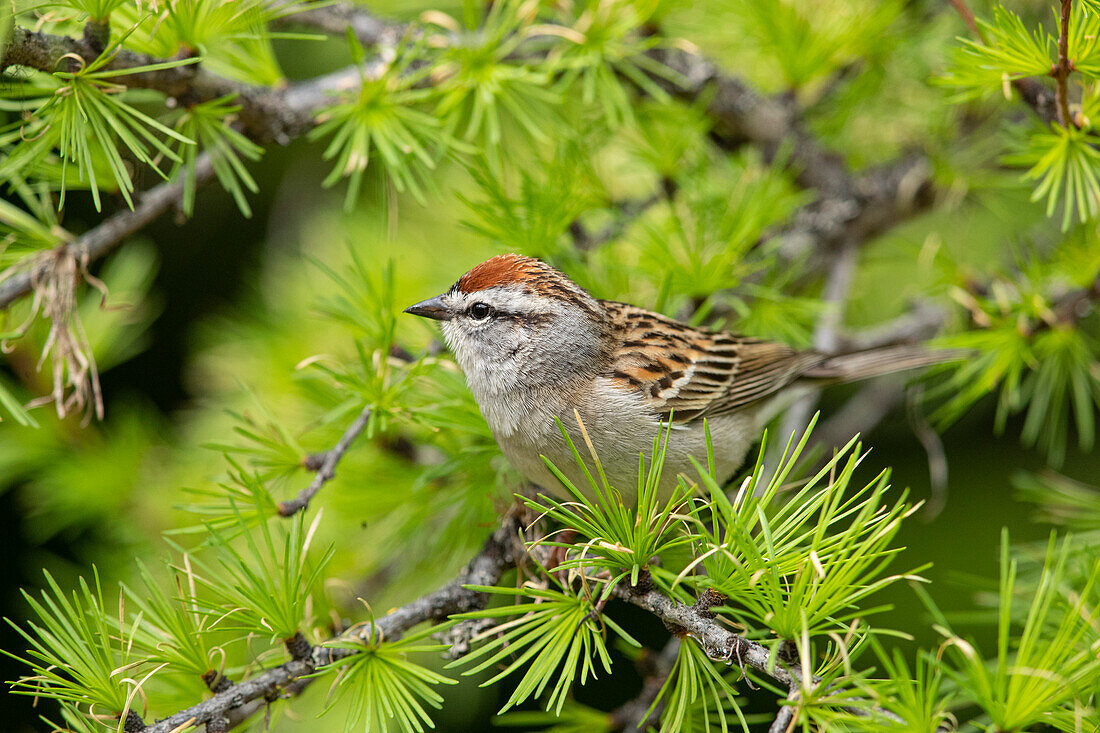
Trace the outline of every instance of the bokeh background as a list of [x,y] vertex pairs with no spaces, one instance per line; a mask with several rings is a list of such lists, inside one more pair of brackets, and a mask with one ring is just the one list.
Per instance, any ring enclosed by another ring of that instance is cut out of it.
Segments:
[[[107,418],[82,426],[79,417],[56,421],[45,407],[35,411],[43,426],[35,431],[0,423],[0,533],[6,550],[0,569],[2,616],[22,620],[28,611],[18,589],[41,587],[44,568],[68,588],[94,564],[108,582],[135,577],[134,559],[164,554],[161,532],[194,524],[194,516],[181,510],[226,470],[221,445],[232,443],[241,420],[285,426],[307,451],[323,450],[339,435],[338,425],[311,429],[321,418],[299,365],[320,355],[347,358],[353,331],[325,316],[324,300],[334,287],[324,268],[347,272],[353,252],[379,272],[391,262],[397,301],[410,303],[440,292],[471,266],[510,247],[473,230],[479,192],[473,177],[460,164],[443,165],[427,206],[395,193],[371,176],[351,212],[343,208],[343,190],[321,187],[331,167],[320,158],[321,144],[301,141],[270,149],[252,169],[262,192],[250,198],[254,215],[243,219],[230,197],[212,186],[200,192],[193,220],[165,216],[93,270],[110,286],[105,310],[95,292],[84,293],[83,313],[100,365]],[[931,212],[892,230],[864,250],[846,317],[846,328],[859,329],[887,320],[936,281],[937,273],[914,266],[923,252],[942,251],[977,274],[1004,264],[1022,243],[1057,239],[1016,170],[976,169],[996,155],[974,141],[1006,122],[990,103],[951,106],[947,92],[932,83],[962,26],[944,2],[902,2],[889,25],[866,35],[864,48],[847,50],[854,70],[834,77],[843,103],[808,107],[810,129],[859,169],[919,146],[935,158],[938,180],[952,195]],[[1043,540],[1051,530],[1013,488],[1015,475],[1044,470],[1045,456],[1019,444],[1020,420],[1014,418],[996,435],[992,397],[979,403],[941,436],[950,475],[945,495],[933,497],[926,454],[902,406],[864,436],[872,452],[863,469],[868,479],[881,468],[893,467],[893,483],[938,506],[907,521],[898,540],[907,547],[898,566],[934,563],[926,573],[943,608],[975,623],[962,626],[988,642],[993,636],[974,604],[975,594],[995,587],[999,536],[1006,526],[1015,541]],[[329,590],[347,608],[361,595],[380,613],[452,577],[482,540],[447,530],[450,522],[490,527],[512,478],[494,457],[463,493],[440,490],[434,500],[400,435],[388,434],[357,445],[322,495],[326,538],[340,542],[330,574],[344,580]],[[768,93],[783,91],[783,77],[755,40],[738,32],[738,19],[717,2],[672,4],[663,24]],[[645,252],[630,228],[597,261],[601,272],[617,272],[615,289],[596,294],[652,305],[656,288],[636,262]],[[446,692],[447,708],[436,716],[441,731],[484,730],[503,699],[468,682]],[[346,42],[278,41],[279,59],[288,78],[306,78],[351,61]],[[621,147],[609,146],[596,165],[602,184],[619,199],[652,185]],[[881,623],[910,632],[921,644],[937,643],[927,617],[908,588],[898,586],[883,595],[897,607]],[[623,674],[587,687],[580,699],[607,707],[627,699],[638,679],[622,664]],[[43,730],[29,699],[5,694],[0,700],[4,731]],[[6,368],[37,394],[48,391],[48,376],[35,370],[33,344],[17,345]],[[408,19],[429,8],[457,12],[454,2],[372,2],[377,12]],[[399,341],[411,348],[427,348],[435,336],[431,325],[409,316],[398,321]],[[314,694],[275,730],[313,730],[323,696]],[[1061,472],[1084,480],[1096,475],[1100,461],[1071,447]],[[66,226],[78,231],[100,219],[85,197],[74,196],[66,211]],[[827,2],[810,4],[822,18],[855,16],[873,2]],[[301,472],[274,482],[277,498],[288,498],[309,481]],[[820,408],[828,416],[857,388],[843,386],[826,392]],[[21,650],[24,643],[6,626],[0,629],[0,649]],[[9,681],[22,673],[19,665],[4,657],[0,677]],[[644,629],[657,622],[617,609]],[[1037,17],[1045,11],[1038,2],[1021,8]],[[738,171],[756,165],[741,158]]]

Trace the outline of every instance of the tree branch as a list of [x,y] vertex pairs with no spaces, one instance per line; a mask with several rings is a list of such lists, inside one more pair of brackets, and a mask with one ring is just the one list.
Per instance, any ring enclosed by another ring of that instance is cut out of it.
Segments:
[[[186,97],[191,103],[235,93],[241,108],[238,118],[242,131],[254,140],[284,143],[313,127],[314,113],[331,103],[334,93],[355,89],[360,83],[361,75],[375,73],[382,62],[374,61],[365,69],[350,67],[281,89],[273,89],[237,83],[205,72],[193,65],[116,77],[116,81],[132,86],[159,90],[170,96]],[[134,209],[117,212],[66,246],[83,263],[98,259],[119,245],[122,240],[142,229],[183,198],[185,180],[181,178],[160,184],[142,194]],[[98,55],[85,40],[40,33],[16,27],[0,58],[0,70],[15,65],[46,70],[54,68],[64,54],[74,53],[89,62]],[[44,275],[54,258],[43,257],[32,263],[30,269],[0,280],[0,311],[31,291],[35,283]],[[162,60],[123,50],[117,55],[107,68],[133,68]],[[196,160],[195,184],[204,183],[214,176],[209,154],[203,153]]]
[[[930,205],[929,166],[921,159],[909,159],[853,179],[841,158],[823,149],[798,123],[791,102],[761,96],[738,79],[725,74],[700,55],[679,49],[655,49],[649,53],[684,77],[682,86],[657,79],[677,95],[692,100],[714,85],[717,91],[707,111],[717,120],[716,134],[727,145],[745,140],[761,147],[768,161],[773,159],[787,139],[793,140],[790,162],[801,185],[818,189],[823,197],[799,213],[794,224],[782,235],[781,250],[792,257],[808,248],[821,249],[849,237],[862,241]],[[115,77],[117,83],[160,91],[188,105],[232,94],[241,108],[237,119],[244,134],[260,142],[285,143],[313,128],[315,114],[331,104],[335,94],[356,89],[362,77],[378,73],[387,62],[385,52],[365,69],[350,67],[278,89],[245,84],[211,74],[197,64]],[[99,52],[87,39],[59,36],[16,27],[0,58],[0,70],[16,65],[50,72],[71,53],[90,62]],[[279,22],[298,22],[331,31],[348,22],[362,42],[389,49],[409,30],[407,25],[381,20],[359,7],[337,4],[287,16]],[[81,237],[97,241],[129,236],[156,217],[130,217],[124,211]],[[164,60],[121,49],[107,66],[112,69],[134,69]],[[0,310],[30,290],[31,279],[15,275],[0,292]],[[164,184],[151,190],[146,196],[160,204],[156,214],[170,207],[175,184]],[[118,243],[111,241],[105,249],[91,248],[88,259],[95,259]],[[634,218],[645,206],[624,209],[625,217]],[[107,226],[108,222],[130,223],[123,227]]]
[[[1033,78],[1022,78],[1011,81],[1012,85],[1020,94],[1023,101],[1043,122],[1048,123],[1058,119],[1059,113],[1058,104],[1056,98],[1044,84]],[[951,4],[967,26],[976,40],[984,44],[986,40],[981,32],[974,15],[965,0],[951,0]]]
[[695,639],[709,658],[731,664],[736,663],[743,669],[749,667],[786,685],[797,684],[797,680],[780,661],[772,659],[768,648],[761,644],[744,638],[728,630],[717,621],[709,610],[703,610],[696,606],[689,606],[667,596],[655,589],[642,593],[635,593],[623,584],[618,584],[614,592],[619,598],[648,611],[672,627],[681,629],[683,633]]
[[279,504],[278,511],[281,516],[288,517],[306,508],[310,501],[327,482],[334,478],[336,466],[348,450],[352,443],[367,426],[371,415],[372,405],[367,405],[356,419],[347,429],[333,448],[318,456],[310,456],[311,459],[321,458],[313,481],[293,499]]
[[[800,186],[818,190],[818,199],[797,211],[793,221],[773,238],[784,261],[792,262],[811,252],[827,260],[843,241],[864,242],[931,207],[935,199],[931,165],[924,155],[910,154],[854,177],[841,157],[826,150],[801,124],[794,102],[788,97],[764,97],[739,79],[727,74],[701,55],[681,48],[656,48],[647,54],[678,74],[676,81],[654,76],[652,80],[676,97],[693,102],[713,88],[707,113],[716,123],[712,134],[721,146],[729,148],[748,143],[760,148],[766,161],[773,162],[782,151]],[[824,265],[818,261],[811,269],[822,269]]]
[[[176,180],[160,184],[142,194],[134,208],[123,210],[111,216],[63,248],[79,262],[86,263],[100,258],[120,244],[122,240],[142,229],[182,199],[185,186],[185,180],[181,177]],[[57,260],[56,251],[52,250],[33,258],[30,267],[0,281],[0,310],[7,308],[16,300],[32,291],[34,285],[45,277],[52,263]],[[195,178],[197,183],[205,182],[214,176],[209,154],[203,153],[196,158]]]
[[852,189],[851,177],[841,157],[825,150],[798,122],[791,100],[761,96],[741,80],[723,73],[717,66],[699,54],[679,48],[657,48],[648,52],[651,57],[675,72],[680,78],[675,82],[658,77],[654,79],[670,93],[682,99],[693,101],[710,88],[714,89],[713,97],[707,108],[707,114],[717,122],[713,133],[724,146],[736,146],[746,142],[759,146],[770,163],[785,145],[790,144],[789,161],[801,186],[844,195]]
[[311,27],[333,36],[342,36],[349,28],[360,43],[365,47],[378,46],[396,46],[409,29],[407,24],[378,17],[362,6],[347,2],[321,3],[312,4],[275,20],[280,25],[297,25]]
[[790,224],[758,245],[774,246],[784,262],[797,262],[810,255],[808,268],[814,272],[826,269],[840,246],[849,241],[863,244],[900,223],[930,208],[936,196],[931,182],[932,168],[923,156],[906,156],[896,161],[871,170],[852,180],[851,186],[841,195],[826,191],[815,201],[798,209]]
[[[466,589],[464,585],[495,585],[505,571],[514,566],[517,558],[516,546],[519,524],[513,517],[508,517],[456,579],[436,591],[398,608],[376,621],[374,625],[376,639],[370,639],[371,627],[367,625],[354,628],[339,638],[372,643],[380,639],[396,640],[405,632],[423,622],[442,620],[450,615],[483,608],[485,601],[484,594]],[[311,683],[314,678],[302,679],[322,667],[354,654],[354,650],[321,646],[313,647],[310,658],[303,660],[291,660],[250,679],[244,680],[205,701],[146,727],[144,733],[171,733],[182,726],[199,725],[226,718],[225,729],[239,723],[266,703],[286,693],[298,693]]]
[[[381,62],[373,62],[366,70],[350,67],[326,75],[280,87],[265,87],[234,81],[206,71],[200,63],[191,64],[154,71],[139,71],[112,78],[114,82],[128,87],[154,89],[186,105],[232,96],[240,108],[237,117],[242,133],[259,142],[284,144],[313,128],[315,113],[332,103],[334,93],[358,88],[361,73],[374,74]],[[15,26],[0,59],[0,72],[14,65],[50,72],[56,69],[59,63],[74,64],[73,55],[89,62],[99,57],[99,51],[85,39],[54,35]],[[166,61],[122,48],[104,68],[112,70],[131,70]]]
[[[400,607],[376,621],[373,627],[361,624],[335,638],[368,644],[395,639],[422,622],[443,620],[452,615],[484,608],[485,595],[464,586],[495,586],[503,574],[522,560],[525,552],[518,541],[522,523],[509,514],[481,549],[455,579],[436,591]],[[234,685],[200,703],[147,726],[144,733],[170,733],[182,727],[213,723],[218,730],[228,730],[277,698],[300,693],[317,678],[309,676],[321,668],[358,653],[352,649],[321,645],[311,647],[306,658],[294,659]],[[796,690],[803,681],[778,659],[772,659],[768,647],[731,632],[716,619],[707,601],[688,606],[653,589],[640,593],[620,583],[613,593],[618,597],[653,614],[681,636],[692,636],[711,659],[750,668]],[[655,660],[654,669],[641,696],[613,713],[616,725],[626,729],[646,712],[671,669],[677,647],[674,639]],[[880,709],[845,708],[856,714],[894,716]],[[807,682],[818,683],[820,679],[816,677]]]
[[895,318],[857,333],[837,335],[836,345],[839,352],[857,351],[909,343],[917,343],[925,341],[936,335],[944,325],[948,316],[945,310],[927,301],[920,301],[913,306],[911,310]]
[[794,716],[797,709],[797,705],[796,701],[799,695],[797,687],[792,689],[788,697],[788,701],[792,704],[782,705],[775,719],[769,728],[769,733],[787,733],[791,728],[794,722]]
[[1051,72],[1056,81],[1056,97],[1059,120],[1062,126],[1068,128],[1076,125],[1070,112],[1068,98],[1068,77],[1072,70],[1072,64],[1068,56],[1068,47],[1069,29],[1072,7],[1072,0],[1061,0],[1061,4],[1058,45],[1058,63]]
[[[793,673],[780,659],[773,658],[768,647],[735,634],[723,626],[709,609],[709,603],[699,603],[689,606],[669,597],[654,589],[641,593],[620,583],[614,590],[614,595],[654,614],[668,626],[696,640],[710,659],[736,664],[744,671],[746,667],[775,680],[791,690],[820,683],[822,678],[816,676],[804,681],[797,673]],[[845,706],[844,711],[863,717],[882,717],[903,723],[896,715],[879,707],[869,708]]]
[[910,156],[857,177],[852,175],[842,157],[825,149],[801,124],[796,106],[790,96],[768,97],[760,95],[739,79],[726,74],[701,55],[678,48],[651,50],[649,54],[681,76],[679,84],[656,78],[671,94],[692,102],[713,86],[713,97],[706,111],[716,122],[714,133],[720,144],[728,147],[747,142],[759,147],[769,163],[783,151],[799,185],[819,191],[819,201],[809,212],[816,217],[827,210],[826,221],[810,229],[814,241],[836,242],[845,239],[865,240],[928,207],[932,203],[931,167],[923,156]]
[[692,102],[713,86],[713,97],[706,111],[715,121],[714,136],[726,147],[749,143],[759,147],[769,163],[783,151],[799,185],[819,191],[818,200],[800,210],[791,225],[780,233],[780,251],[786,260],[793,260],[806,251],[836,248],[842,241],[865,241],[930,207],[934,200],[931,165],[924,156],[910,155],[854,177],[841,157],[826,150],[801,124],[793,101],[787,97],[765,97],[698,54],[677,48],[652,50],[649,54],[681,76],[679,84],[655,78],[669,93]]

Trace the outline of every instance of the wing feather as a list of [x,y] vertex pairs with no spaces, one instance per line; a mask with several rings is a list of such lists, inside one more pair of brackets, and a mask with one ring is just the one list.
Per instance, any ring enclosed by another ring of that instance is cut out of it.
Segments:
[[845,382],[965,358],[969,353],[961,350],[931,351],[920,345],[896,345],[831,356],[812,351],[796,351],[785,344],[697,328],[622,302],[600,301],[609,316],[617,342],[606,374],[627,389],[637,390],[663,418],[680,422],[737,411],[770,396],[800,378],[822,382]]
[[613,330],[620,339],[608,374],[644,395],[664,419],[671,413],[675,422],[736,411],[775,392],[822,362],[824,357],[813,352],[797,352],[784,344],[700,329],[627,304],[603,301],[612,321]]

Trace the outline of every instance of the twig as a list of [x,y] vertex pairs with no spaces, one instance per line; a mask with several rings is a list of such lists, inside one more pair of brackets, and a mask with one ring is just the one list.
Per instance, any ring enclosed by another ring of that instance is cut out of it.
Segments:
[[1056,81],[1056,97],[1060,123],[1064,127],[1068,128],[1072,125],[1076,127],[1070,112],[1068,98],[1068,77],[1073,68],[1068,56],[1068,47],[1069,29],[1072,7],[1072,0],[1061,0],[1060,25],[1058,43],[1058,63],[1051,72]]
[[336,466],[348,450],[355,439],[368,425],[372,409],[372,405],[367,405],[361,412],[354,422],[348,427],[334,447],[323,454],[323,458],[312,482],[293,499],[279,504],[278,511],[281,516],[288,517],[306,508],[311,500],[326,483],[334,478]]
[[787,699],[792,704],[782,705],[773,722],[769,728],[769,733],[786,733],[792,726],[794,722],[794,716],[797,709],[796,701],[799,696],[798,686],[792,687]]
[[[347,2],[319,2],[287,15],[277,18],[274,22],[279,25],[297,25],[311,27],[334,36],[342,36],[349,27],[358,41],[366,47],[377,46],[395,46],[410,28],[407,24],[378,17],[362,6]],[[289,1],[280,4],[289,5]]]
[[[374,625],[376,637],[391,640],[398,639],[404,632],[425,621],[441,620],[452,614],[483,608],[485,595],[466,589],[464,585],[492,585],[498,582],[504,571],[513,566],[516,560],[515,546],[519,523],[508,517],[455,580],[436,591],[398,608],[376,621]],[[253,678],[242,681],[207,700],[146,727],[144,733],[169,733],[186,724],[197,726],[222,717],[229,719],[227,727],[236,725],[269,701],[289,692],[300,692],[315,679],[301,679],[322,667],[354,654],[354,650],[321,645],[314,647],[310,660],[291,660]],[[369,644],[370,626],[355,628],[337,638],[354,638]]]
[[948,464],[942,439],[932,427],[920,409],[920,404],[924,391],[922,385],[914,385],[907,393],[906,406],[910,427],[924,448],[927,457],[931,496],[924,508],[924,516],[928,521],[939,515],[945,505],[948,485]]
[[982,39],[982,35],[972,11],[964,0],[951,0],[951,3],[971,32],[977,39]]
[[833,353],[837,350],[848,297],[858,260],[858,250],[854,243],[846,243],[832,263],[825,282],[822,298],[824,306],[814,332],[814,349],[824,353]]
[[[78,262],[88,262],[98,259],[119,245],[122,240],[145,227],[167,210],[182,200],[185,182],[182,177],[175,181],[162,183],[144,193],[132,210],[123,210],[113,215],[69,244],[64,247]],[[12,302],[32,291],[35,282],[44,277],[52,261],[56,261],[55,253],[50,251],[48,258],[43,258],[28,269],[0,281],[0,310],[7,308]],[[202,153],[196,160],[195,178],[197,183],[203,183],[214,175],[209,155]]]
[[621,598],[652,613],[672,627],[678,627],[698,642],[705,653],[712,659],[751,668],[786,685],[797,684],[797,680],[781,662],[770,659],[769,649],[764,645],[744,638],[726,629],[710,613],[695,606],[689,606],[671,598],[654,589],[641,594],[632,593],[630,589],[621,584],[616,586],[615,593]]
[[908,312],[874,327],[852,334],[839,334],[837,340],[837,349],[841,352],[856,351],[908,343],[917,343],[928,340],[937,334],[947,321],[947,311],[927,301],[918,301]]
[[[796,252],[808,248],[820,249],[832,242],[853,238],[862,241],[930,205],[930,168],[923,158],[903,161],[853,179],[841,158],[827,151],[798,124],[790,103],[759,95],[735,77],[725,74],[701,55],[679,49],[656,49],[649,53],[682,75],[683,85],[656,79],[682,98],[695,99],[715,85],[717,91],[707,111],[716,119],[716,134],[729,145],[741,139],[760,146],[769,161],[777,155],[787,138],[794,141],[788,161],[801,185],[817,188],[823,195],[816,204],[807,207],[785,238],[782,251]],[[154,89],[192,103],[233,95],[241,108],[238,116],[241,130],[253,140],[283,144],[313,128],[316,113],[332,104],[333,95],[357,89],[362,77],[376,74],[387,64],[387,51],[409,27],[377,18],[363,9],[334,6],[287,17],[325,29],[335,28],[340,14],[351,13],[357,34],[385,51],[364,70],[353,66],[278,89],[245,84],[215,75],[195,64],[114,77],[116,84]],[[0,58],[0,71],[15,64],[50,71],[69,53],[89,61],[99,53],[85,40],[15,28]],[[122,49],[106,68],[131,69],[164,61]],[[30,279],[15,276],[0,291],[0,310],[28,291]],[[110,238],[113,230],[95,228],[83,236],[91,238]],[[173,184],[161,184],[146,195],[169,193]],[[153,216],[124,231],[124,237],[152,220]],[[161,210],[173,203],[164,201]]]
[[[1012,85],[1020,94],[1023,101],[1043,122],[1051,122],[1058,118],[1060,113],[1056,96],[1043,84],[1034,78],[1020,78],[1012,81]],[[952,5],[970,30],[976,40],[984,44],[986,40],[975,20],[975,16],[965,0],[951,0]]]

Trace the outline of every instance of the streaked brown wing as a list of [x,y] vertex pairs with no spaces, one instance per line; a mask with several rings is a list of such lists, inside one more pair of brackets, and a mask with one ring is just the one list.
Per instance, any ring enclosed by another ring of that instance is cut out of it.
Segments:
[[636,389],[653,402],[655,410],[665,418],[672,412],[674,422],[688,421],[699,417],[733,412],[775,392],[821,361],[821,355],[811,352],[798,352],[783,344],[699,329],[628,304],[604,301],[620,339],[608,375]]

